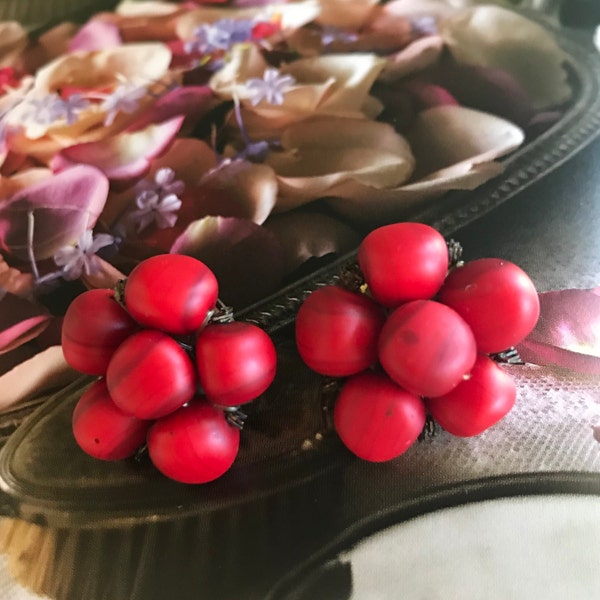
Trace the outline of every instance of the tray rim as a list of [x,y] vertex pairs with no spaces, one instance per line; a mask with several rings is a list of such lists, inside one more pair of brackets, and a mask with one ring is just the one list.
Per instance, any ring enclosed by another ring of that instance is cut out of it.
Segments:
[[438,487],[401,502],[395,504],[376,514],[365,517],[349,525],[332,537],[330,541],[278,580],[267,593],[264,600],[292,600],[297,597],[295,583],[304,579],[308,579],[318,571],[319,567],[330,565],[337,560],[339,556],[362,541],[392,526],[404,524],[424,516],[449,509],[496,500],[515,498],[527,498],[545,496],[585,496],[596,497],[600,496],[600,474],[589,472],[528,472],[479,478],[461,483]]

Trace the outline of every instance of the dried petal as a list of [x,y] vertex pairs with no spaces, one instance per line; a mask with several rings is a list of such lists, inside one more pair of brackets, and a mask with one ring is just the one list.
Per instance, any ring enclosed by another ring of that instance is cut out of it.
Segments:
[[273,234],[264,227],[243,219],[216,217],[207,217],[191,224],[173,246],[172,252],[192,255],[201,260],[211,268],[218,279],[220,296],[225,303],[239,309],[259,300],[276,291],[282,285],[284,270],[283,254],[280,244]]
[[51,317],[45,308],[26,299],[17,296],[11,293],[3,293],[0,297],[0,353],[5,353],[36,337],[48,324]]
[[455,60],[461,63],[501,69],[511,74],[527,92],[534,109],[539,110],[558,105],[566,101],[571,97],[572,91],[568,83],[565,65],[569,58],[546,29],[516,12],[497,6],[480,6],[460,11],[441,23],[441,34]]
[[518,347],[523,360],[536,364],[557,366],[584,373],[600,375],[600,296],[594,290],[567,289],[540,293],[540,317],[534,330]]
[[10,199],[0,204],[0,248],[23,259],[28,260],[28,230],[30,226],[29,213],[33,213],[34,221],[33,250],[37,259],[50,258],[60,247],[74,242],[88,229],[94,226],[105,204],[108,192],[108,180],[98,169],[85,165],[77,165],[19,191]]

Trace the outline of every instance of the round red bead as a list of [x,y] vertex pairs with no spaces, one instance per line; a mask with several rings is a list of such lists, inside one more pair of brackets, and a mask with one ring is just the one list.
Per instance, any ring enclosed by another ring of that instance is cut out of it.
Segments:
[[91,385],[82,395],[77,403],[72,416],[72,428],[75,439],[80,447],[88,454],[96,458],[104,460],[118,460],[126,458],[134,454],[137,449],[143,445],[150,423],[136,418],[124,412],[114,404],[109,394],[105,381],[101,379]]
[[379,341],[379,359],[384,369],[395,382],[410,391],[421,396],[440,396],[454,388],[472,368],[477,355],[475,339],[468,325],[457,313],[447,306],[431,300],[417,300],[405,304],[396,309],[388,318],[382,330]]
[[519,267],[511,262],[494,258],[485,258],[469,262],[453,270],[448,276],[440,291],[439,299],[459,313],[470,326],[475,336],[479,351],[486,353],[494,353],[503,351],[521,342],[534,328],[540,313],[539,299],[535,286],[527,274]]
[[152,427],[148,435],[148,450],[151,461],[164,475],[179,482],[195,484],[209,482],[223,475],[231,466],[235,460],[239,447],[240,431],[227,423],[223,412],[204,402],[194,402],[159,420]]
[[372,365],[377,359],[377,340],[385,319],[384,311],[376,302],[363,294],[355,293],[337,286],[326,286],[311,293],[304,302],[297,313],[295,329],[297,346],[300,356],[309,367],[319,373],[331,376],[346,376],[360,372]]
[[115,299],[113,291],[109,289],[93,289],[85,292],[76,297],[69,305],[62,324],[61,339],[63,354],[68,364],[78,371],[92,375],[104,375],[113,354],[117,348],[125,339],[138,330],[139,326]]
[[463,437],[478,435],[502,419],[513,407],[516,397],[516,386],[512,377],[490,358],[483,354],[478,357],[469,377],[444,396],[427,400],[427,406],[434,419],[451,434]]
[[421,223],[404,222],[384,226],[374,230],[365,237],[358,250],[358,261],[367,284],[372,295],[378,302],[387,307],[394,307],[411,300],[432,298],[436,294],[443,282],[448,268],[448,250],[443,236],[436,229]]
[[426,415],[423,401],[417,396],[401,388],[382,373],[367,372],[350,377],[342,387],[334,407],[334,426],[343,443],[356,455],[368,461],[378,462],[390,460],[404,453],[416,440],[424,427]]
[[253,400],[267,389],[274,379],[277,360],[275,347],[269,335],[262,329],[252,324],[244,322],[231,322],[229,323],[208,325],[199,335],[196,342],[196,363],[201,386],[207,398],[213,403],[224,406],[237,406]]
[[154,419],[172,412],[190,400],[194,396],[196,389],[196,376],[193,363],[183,348],[173,339],[163,332],[152,330],[143,330],[128,338],[115,352],[107,370],[107,385],[114,402],[124,411],[142,419]]
[[195,332],[202,326],[209,311],[214,308],[218,295],[218,283],[213,273],[204,263],[190,256],[174,254],[166,254],[152,257],[141,262],[133,269],[126,282],[124,292],[124,300],[128,311],[138,322],[146,326],[175,334],[187,334]]

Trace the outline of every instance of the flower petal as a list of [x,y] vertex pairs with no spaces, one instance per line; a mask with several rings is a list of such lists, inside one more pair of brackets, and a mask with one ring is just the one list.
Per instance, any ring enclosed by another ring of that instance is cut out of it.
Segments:
[[521,129],[509,122],[494,116],[460,106],[445,105],[422,111],[418,114],[415,122],[406,134],[415,157],[416,170],[410,181],[399,186],[378,189],[346,184],[335,189],[335,197],[328,201],[338,212],[360,223],[380,224],[403,218],[407,209],[450,190],[463,189],[471,190],[502,172],[502,166],[493,160],[512,151],[524,141],[524,135]]
[[41,352],[36,354],[30,359],[20,363],[11,370],[0,377],[0,410],[4,410],[18,402],[40,396],[53,390],[60,389],[81,376],[81,374],[70,367],[65,361],[61,346],[53,346]]
[[283,153],[270,153],[265,162],[273,167],[279,178],[280,192],[278,208],[288,209],[322,196],[336,195],[338,186],[350,181],[366,188],[379,188],[396,187],[408,179],[414,167],[414,161],[409,145],[390,125],[369,120],[319,117],[293,125],[285,130],[281,138]]
[[523,359],[534,364],[553,365],[587,373],[600,374],[600,297],[595,290],[566,289],[540,293],[540,317],[535,328],[519,347],[519,351],[523,351]]
[[150,161],[164,152],[170,146],[178,132],[184,120],[184,116],[179,116],[158,124],[148,126],[136,131],[127,131],[109,139],[72,146],[61,151],[52,162],[52,166],[55,171],[59,171],[72,164],[81,163],[94,166],[99,169],[113,182],[119,182],[124,185],[129,183],[147,173],[150,167]]
[[528,94],[533,107],[538,110],[558,105],[566,101],[571,97],[572,91],[567,80],[567,73],[564,67],[569,58],[546,29],[516,12],[497,6],[474,7],[460,11],[443,22],[441,26],[441,33],[454,59],[461,63],[504,69],[514,77]]
[[355,31],[361,29],[369,20],[379,0],[320,0],[321,10],[316,20],[320,25],[332,26],[344,30],[348,30]]
[[69,43],[69,52],[82,51],[95,51],[118,47],[123,44],[120,36],[118,27],[112,24],[98,20],[91,20],[83,26]]
[[177,88],[162,96],[153,104],[129,127],[130,131],[142,129],[149,125],[162,122],[180,115],[185,116],[185,121],[181,128],[189,131],[211,110],[220,103],[208,86],[186,86]]
[[27,46],[28,40],[27,33],[20,23],[13,21],[4,21],[0,23],[0,67],[13,66],[22,50]]
[[352,250],[357,247],[361,240],[360,234],[348,225],[330,216],[317,212],[299,210],[273,215],[263,225],[277,236],[282,246],[285,260],[285,271],[287,276],[311,258],[319,258],[334,254],[343,254]]
[[[258,5],[246,8],[239,8],[235,10],[235,18],[240,19],[269,18],[269,13],[275,13],[279,19],[283,30],[293,30],[303,26],[314,20],[320,13],[320,3],[316,0],[304,0],[297,2],[290,2],[270,5],[266,7]],[[180,17],[177,23],[177,36],[183,40],[192,40],[197,27],[203,24],[210,24],[220,20],[232,18],[232,13],[229,7],[224,8],[203,6],[191,11]]]
[[11,293],[4,293],[0,298],[0,354],[11,350],[36,337],[49,323],[51,317],[45,308]]
[[219,294],[222,300],[236,309],[242,308],[255,302],[276,291],[282,285],[284,269],[283,253],[276,237],[264,227],[247,220],[221,217],[207,217],[191,224],[173,246],[171,252],[191,255],[205,262],[215,274],[219,282]]
[[416,159],[416,168],[413,179],[417,179],[464,161],[472,163],[480,163],[496,158],[514,150],[524,142],[524,134],[520,128],[505,120],[486,113],[459,106],[446,105],[429,109],[419,113],[413,127],[405,133]]
[[23,297],[28,297],[32,295],[34,284],[33,276],[27,273],[23,273],[17,269],[8,265],[2,256],[0,256],[0,294],[7,292]]
[[444,39],[436,35],[434,36],[427,36],[416,40],[403,49],[386,57],[386,64],[379,78],[381,81],[392,82],[423,70],[435,64],[441,56],[444,48]]
[[108,180],[98,169],[85,165],[79,165],[65,170],[18,192],[10,199],[0,204],[0,246],[6,251],[20,258],[28,260],[28,239],[29,213],[33,212],[34,222],[33,250],[37,259],[50,258],[63,246],[73,243],[88,229],[94,226],[105,204],[108,192]]

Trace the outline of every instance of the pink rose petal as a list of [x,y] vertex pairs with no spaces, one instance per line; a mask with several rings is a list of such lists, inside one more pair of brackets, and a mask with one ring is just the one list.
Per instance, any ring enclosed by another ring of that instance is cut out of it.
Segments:
[[518,347],[522,357],[526,362],[543,365],[553,365],[585,373],[600,374],[600,295],[594,290],[567,289],[540,293],[540,317],[534,330]]
[[187,86],[176,88],[161,97],[152,105],[129,127],[129,131],[136,131],[153,124],[160,123],[181,115],[185,116],[185,122],[183,126],[187,129],[193,128],[219,101],[208,86]]
[[51,317],[44,308],[25,299],[9,293],[4,293],[0,301],[0,353],[7,352],[36,337],[48,324]]
[[79,239],[84,232],[94,226],[106,202],[108,191],[108,179],[97,169],[87,165],[77,165],[35,184],[21,190],[0,205],[0,248],[22,259],[28,260],[28,241],[29,213],[33,214],[34,224],[33,249],[37,259],[51,258],[58,249]]
[[61,171],[66,165],[77,163],[92,165],[101,170],[111,182],[129,183],[144,175],[150,167],[150,161],[164,152],[174,140],[184,120],[184,116],[178,116],[162,123],[147,126],[146,128],[131,132],[127,131],[109,139],[75,145],[61,151],[52,162],[52,168],[56,171]]
[[85,24],[72,39],[69,44],[69,52],[82,51],[95,51],[113,48],[122,45],[122,40],[118,28],[116,25],[98,20],[92,20]]

